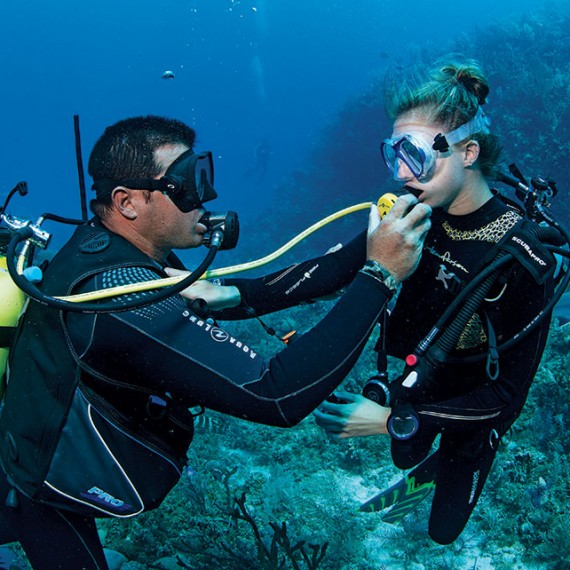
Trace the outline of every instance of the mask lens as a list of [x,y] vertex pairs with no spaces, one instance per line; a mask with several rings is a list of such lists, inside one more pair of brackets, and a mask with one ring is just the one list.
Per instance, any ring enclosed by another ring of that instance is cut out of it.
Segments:
[[213,166],[210,152],[203,155],[199,155],[196,161],[194,171],[196,192],[200,200],[203,200],[206,194],[207,187],[213,188]]
[[382,157],[390,170],[397,178],[398,168],[398,160],[403,161],[415,178],[420,179],[424,178],[429,175],[435,162],[435,154],[431,149],[421,142],[406,134],[399,138],[395,139],[388,139],[382,143],[381,148]]
[[176,159],[169,168],[164,177],[169,185],[168,194],[177,207],[183,212],[188,212],[196,208],[202,207],[203,202],[215,199],[217,194],[213,187],[214,170],[211,152],[195,153],[189,150]]
[[396,171],[396,163],[397,157],[395,149],[395,145],[393,145],[393,140],[388,139],[382,143],[380,148],[383,160],[388,168],[392,172]]
[[418,178],[422,175],[425,163],[426,154],[410,140],[405,138],[400,141],[399,154],[402,159],[408,166],[415,177]]

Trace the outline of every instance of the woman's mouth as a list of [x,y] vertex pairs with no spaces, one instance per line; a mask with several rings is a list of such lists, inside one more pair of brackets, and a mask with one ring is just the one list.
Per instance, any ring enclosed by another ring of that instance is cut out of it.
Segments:
[[423,192],[424,191],[406,185],[399,189],[396,193],[399,196],[407,194],[405,193],[410,193],[418,199]]
[[418,189],[409,186],[405,186],[403,189],[403,190],[412,194],[417,198],[419,199],[419,198],[422,193],[422,191]]

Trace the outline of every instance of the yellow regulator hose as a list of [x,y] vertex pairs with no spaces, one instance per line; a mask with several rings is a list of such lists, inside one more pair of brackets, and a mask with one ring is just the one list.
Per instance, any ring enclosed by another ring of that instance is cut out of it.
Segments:
[[[342,217],[371,207],[372,202],[364,202],[341,210],[326,217],[306,229],[274,252],[264,257],[250,262],[207,271],[200,279],[209,279],[250,270],[260,267],[273,261],[285,253],[313,233],[328,224]],[[74,302],[81,302],[99,300],[120,295],[132,294],[143,291],[152,290],[177,284],[187,276],[186,275],[158,279],[114,287],[86,293],[67,296],[55,297],[62,300]],[[396,199],[396,195],[388,193],[383,195],[378,202],[378,207],[382,218],[389,210]]]

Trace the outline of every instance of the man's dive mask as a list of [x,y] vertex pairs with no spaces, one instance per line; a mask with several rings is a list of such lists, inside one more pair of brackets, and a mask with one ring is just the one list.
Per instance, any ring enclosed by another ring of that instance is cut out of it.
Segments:
[[479,107],[473,119],[446,134],[439,133],[435,137],[431,145],[420,138],[407,133],[384,141],[380,148],[383,160],[396,179],[398,179],[399,159],[407,166],[416,180],[424,180],[430,177],[433,173],[439,153],[445,153],[449,151],[450,147],[478,132],[489,133],[490,121]]
[[217,198],[217,194],[213,186],[214,173],[212,153],[208,151],[198,153],[188,150],[180,155],[170,166],[161,179],[143,178],[137,178],[112,181],[108,180],[96,182],[92,187],[99,192],[111,192],[116,186],[123,186],[134,189],[142,189],[152,191],[159,191],[168,196],[181,212],[186,213],[201,207],[206,202]]

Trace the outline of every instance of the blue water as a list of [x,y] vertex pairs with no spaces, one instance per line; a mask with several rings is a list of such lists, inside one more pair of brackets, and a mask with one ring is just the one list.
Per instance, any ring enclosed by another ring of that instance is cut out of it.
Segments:
[[[422,1],[370,0],[326,2],[322,0],[172,0],[161,2],[113,0],[82,1],[2,0],[0,8],[0,94],[2,175],[0,179],[0,197],[20,179],[27,180],[31,190],[24,211],[35,216],[47,210],[74,216],[80,215],[74,151],[72,115],[80,114],[85,162],[95,140],[106,126],[126,116],[152,113],[176,117],[191,124],[198,131],[198,148],[213,150],[216,162],[216,186],[221,197],[215,207],[237,209],[247,231],[248,220],[253,220],[261,208],[279,204],[278,182],[302,164],[314,139],[348,97],[365,89],[386,67],[408,59],[409,50],[436,44],[494,21],[512,21],[541,4],[530,0],[480,0],[476,5],[445,1],[430,3]],[[266,137],[272,151],[267,172],[260,181],[245,174],[255,166],[254,148]],[[174,71],[175,80],[161,79],[164,70]]]
[[[416,53],[431,53],[456,38],[466,37],[492,23],[524,27],[524,14],[540,12],[551,1],[515,0],[481,0],[474,2],[407,0],[161,0],[0,0],[0,201],[20,179],[29,182],[29,197],[14,198],[10,211],[17,215],[35,217],[47,211],[79,218],[80,210],[73,131],[73,115],[80,114],[85,165],[93,144],[106,126],[131,115],[160,114],[177,118],[197,129],[199,150],[213,150],[219,199],[212,208],[238,210],[245,239],[258,230],[262,256],[284,242],[303,220],[316,221],[331,209],[306,195],[307,184],[282,184],[304,172],[314,144],[350,99],[366,91],[388,69],[408,64]],[[469,538],[450,551],[425,545],[425,520],[396,543],[387,529],[354,538],[356,552],[360,541],[379,540],[373,556],[394,544],[394,561],[408,544],[408,560],[426,561],[425,568],[489,568],[483,543],[497,534],[501,521],[513,520],[517,529],[526,524],[525,544],[514,540],[510,521],[496,568],[512,568],[509,557],[516,547],[518,561],[527,547],[531,559],[552,561],[570,549],[564,524],[543,534],[532,530],[548,528],[567,504],[567,485],[563,476],[564,452],[549,471],[537,438],[567,432],[554,373],[547,371],[536,401],[557,404],[554,412],[536,414],[547,428],[532,420],[509,458],[504,475],[496,475],[504,497],[511,495],[517,511],[495,509],[494,491],[487,491],[469,528]],[[347,510],[340,499],[356,497],[358,489],[342,489],[335,480],[321,489],[306,476],[295,473],[295,482],[263,495],[267,509],[291,504],[299,509],[297,523],[304,521],[311,534],[320,531],[328,541],[349,532],[350,517],[345,528],[340,526]],[[258,426],[241,427],[250,437],[243,449],[252,450],[249,461],[262,463],[278,451],[284,466],[297,460],[301,470],[322,463],[324,473],[345,459],[310,432],[305,449],[297,444],[304,431],[271,431],[271,436],[259,437]],[[363,473],[369,496],[375,486],[383,484],[372,460],[373,444],[361,443],[349,453],[351,461],[363,461],[348,476]],[[196,442],[190,452],[204,445],[204,458],[241,463],[230,454],[240,449],[243,430],[225,448],[208,448],[208,437]],[[149,561],[158,559],[154,543],[136,534],[114,547],[136,559],[136,550],[148,551]],[[531,511],[522,480],[550,492],[548,509]],[[566,119],[560,118],[560,132],[545,132],[561,150],[557,164],[565,164],[568,142],[561,133],[570,114],[566,108]],[[544,108],[530,117],[518,117],[527,137],[541,131]],[[271,150],[266,173],[256,171],[255,149],[265,139]],[[359,167],[378,172],[378,189],[388,177],[379,164],[379,156],[371,154]],[[304,501],[325,496],[331,503],[328,516],[303,507]],[[506,82],[523,82],[522,77],[491,78],[490,108]],[[560,337],[547,363],[556,369],[558,356],[567,354],[567,337]],[[519,152],[526,161],[534,151],[515,140],[506,140],[510,153]],[[165,536],[174,539],[179,532],[179,520],[171,514]],[[555,316],[565,323],[570,314],[566,295]],[[356,188],[347,188],[346,207],[363,198]],[[180,493],[197,496],[190,475],[183,482]],[[183,503],[181,520],[197,516],[195,505]],[[550,63],[549,46],[536,42],[546,53],[534,53],[536,60]],[[233,260],[234,251],[221,253],[228,265],[244,259]],[[568,56],[551,66],[567,70]],[[2,550],[0,558],[11,561],[12,552]],[[387,136],[379,124],[377,143]],[[527,470],[531,450],[538,457]],[[174,79],[161,78],[166,70],[173,71]],[[268,222],[257,228],[261,211]],[[55,244],[62,242],[65,232],[55,235]],[[198,474],[201,463],[197,457],[192,464]],[[549,29],[546,17],[536,28]],[[568,198],[568,184],[561,186],[561,193]],[[279,321],[278,328],[298,328]],[[275,520],[286,520],[286,515],[277,512]],[[562,90],[557,96],[560,101],[569,95]],[[540,159],[548,167],[550,155]],[[376,570],[388,567],[379,561]]]

